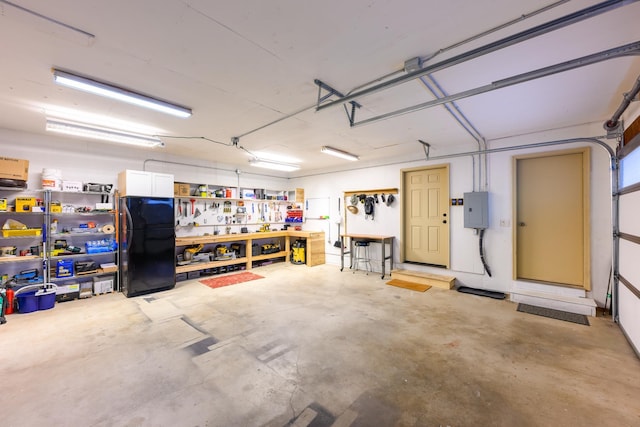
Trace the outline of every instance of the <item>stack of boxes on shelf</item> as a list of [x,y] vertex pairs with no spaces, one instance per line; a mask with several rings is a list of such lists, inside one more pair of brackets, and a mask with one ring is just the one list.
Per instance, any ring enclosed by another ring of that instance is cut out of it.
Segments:
[[0,196],[0,211],[2,218],[0,225],[2,229],[0,247],[0,281],[4,284],[11,281],[16,289],[28,285],[43,283],[41,250],[42,216],[31,212],[41,212],[42,199],[35,197],[29,197],[22,193],[15,193],[26,189],[29,169],[29,160],[0,157],[0,189],[5,191]]
[[[287,215],[285,219],[285,222],[292,224],[298,223],[299,224],[303,222],[303,209],[292,206],[292,208],[287,210]],[[304,201],[304,189],[297,188],[295,192],[295,202],[301,205]],[[302,229],[298,224],[296,227],[296,231]]]
[[3,187],[19,189],[27,189],[27,183],[29,167],[29,161],[27,160],[4,157],[0,157],[0,187]]

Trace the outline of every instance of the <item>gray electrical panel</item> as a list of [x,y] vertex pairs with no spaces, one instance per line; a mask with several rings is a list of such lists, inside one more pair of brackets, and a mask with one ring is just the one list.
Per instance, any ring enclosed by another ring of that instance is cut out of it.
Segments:
[[464,193],[464,228],[485,229],[489,228],[488,202],[488,192],[473,192],[469,193]]

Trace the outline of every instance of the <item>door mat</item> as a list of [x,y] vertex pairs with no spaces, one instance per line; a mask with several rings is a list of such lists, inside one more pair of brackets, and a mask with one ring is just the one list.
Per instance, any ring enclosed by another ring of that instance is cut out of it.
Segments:
[[506,295],[504,293],[500,292],[473,288],[464,286],[460,286],[457,290],[458,292],[465,293],[482,296],[488,297],[496,299],[505,299]]
[[199,280],[199,282],[211,288],[216,288],[228,286],[237,284],[258,279],[264,278],[265,277],[249,272],[243,272],[241,273],[234,274],[213,278]]
[[519,303],[517,309],[517,311],[541,316],[590,326],[587,316],[580,314],[572,313],[559,310]]
[[412,282],[405,281],[397,279],[393,279],[385,283],[388,285],[399,287],[416,291],[420,292],[424,292],[432,287],[429,285],[420,284]]

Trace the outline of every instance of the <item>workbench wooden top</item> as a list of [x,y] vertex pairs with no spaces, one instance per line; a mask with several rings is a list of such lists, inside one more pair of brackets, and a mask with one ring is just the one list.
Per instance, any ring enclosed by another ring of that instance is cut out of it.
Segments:
[[279,230],[275,231],[261,232],[228,234],[220,235],[192,236],[186,236],[176,237],[176,246],[180,246],[201,244],[221,242],[226,242],[246,240],[253,240],[266,239],[280,237],[293,237],[312,238],[320,234],[324,234],[324,231],[312,231]]
[[392,239],[395,237],[393,236],[376,235],[368,234],[355,234],[349,233],[347,234],[341,234],[342,237],[347,237],[355,239],[366,239],[375,240]]

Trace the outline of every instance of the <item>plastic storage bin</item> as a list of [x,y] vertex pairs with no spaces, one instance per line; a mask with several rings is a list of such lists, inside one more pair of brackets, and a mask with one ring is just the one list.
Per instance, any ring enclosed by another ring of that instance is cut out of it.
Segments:
[[36,296],[36,290],[31,292],[27,292],[21,293],[16,296],[18,305],[18,313],[30,313],[38,310],[38,299]]
[[47,310],[53,308],[55,304],[56,298],[56,289],[49,289],[47,290],[42,290],[38,291],[35,295],[37,299],[38,310]]

